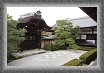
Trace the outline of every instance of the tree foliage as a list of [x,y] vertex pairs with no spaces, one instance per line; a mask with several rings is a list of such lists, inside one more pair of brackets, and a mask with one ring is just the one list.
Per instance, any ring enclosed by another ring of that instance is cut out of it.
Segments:
[[17,30],[16,27],[16,26],[18,22],[18,21],[12,19],[12,16],[7,15],[7,49],[8,57],[13,53],[20,51],[19,45],[21,41],[23,41],[25,39],[24,36],[26,34],[23,34],[27,31],[24,29]]
[[75,38],[79,36],[80,34],[80,27],[79,26],[73,27],[73,25],[70,21],[64,20],[58,20],[56,23],[57,26],[56,26],[54,30],[55,30],[55,40],[56,44],[63,46],[63,45],[68,44],[69,44],[70,48],[76,49],[80,48],[76,45],[75,40]]

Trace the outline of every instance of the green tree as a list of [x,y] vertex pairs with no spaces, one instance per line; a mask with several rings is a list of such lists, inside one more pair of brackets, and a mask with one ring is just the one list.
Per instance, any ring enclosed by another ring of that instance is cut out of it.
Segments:
[[11,57],[10,57],[12,53],[14,53],[20,51],[19,45],[21,42],[22,41],[25,39],[24,36],[26,34],[23,34],[27,31],[24,29],[17,30],[16,28],[16,24],[17,26],[18,21],[12,19],[12,16],[7,15],[7,49],[8,61],[12,60],[11,59]]
[[74,38],[75,39],[81,35],[82,33],[79,26],[77,26],[73,28],[72,34]]
[[56,26],[54,30],[55,30],[55,40],[56,44],[61,46],[65,46],[65,44],[69,44],[70,48],[74,49],[78,49],[80,47],[78,46],[77,46],[75,42],[75,38],[79,36],[80,34],[80,27],[79,26],[75,27],[73,27],[73,25],[70,21],[64,20],[58,20],[56,23],[57,26]]

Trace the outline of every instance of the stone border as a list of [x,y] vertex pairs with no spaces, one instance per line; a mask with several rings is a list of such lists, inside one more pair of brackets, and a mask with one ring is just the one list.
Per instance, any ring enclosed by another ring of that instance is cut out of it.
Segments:
[[[33,55],[42,54],[40,53],[45,53],[47,51],[45,50],[30,50],[28,51],[29,50],[18,53],[13,53],[12,56],[13,56],[17,59],[29,56]],[[30,51],[30,52],[29,53],[29,51]]]

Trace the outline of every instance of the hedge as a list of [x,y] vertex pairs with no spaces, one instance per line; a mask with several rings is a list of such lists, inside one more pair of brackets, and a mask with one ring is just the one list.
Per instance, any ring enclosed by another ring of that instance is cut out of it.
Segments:
[[49,43],[48,43],[44,45],[44,49],[47,50],[52,51],[53,47],[53,45]]
[[91,47],[83,46],[78,46],[81,47],[77,50],[79,50],[89,51],[96,48],[97,47]]
[[44,49],[50,51],[62,50],[65,49],[65,46],[62,46],[54,44],[53,44],[48,43],[44,45]]
[[62,46],[54,44],[53,45],[53,50],[52,51],[60,50],[64,50],[65,48],[64,44],[63,46]]
[[81,66],[83,62],[82,60],[78,59],[74,58],[76,59],[73,59],[70,61],[64,64],[63,66]]
[[97,49],[92,49],[94,50],[91,50],[81,55],[79,58],[83,60],[85,64],[89,64],[89,63],[97,58]]

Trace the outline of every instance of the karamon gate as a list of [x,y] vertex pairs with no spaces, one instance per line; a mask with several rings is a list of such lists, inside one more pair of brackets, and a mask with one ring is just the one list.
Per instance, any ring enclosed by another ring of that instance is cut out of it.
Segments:
[[34,49],[39,48],[41,48],[41,33],[42,31],[46,31],[50,29],[49,25],[48,27],[45,21],[43,21],[45,20],[41,18],[41,13],[42,12],[38,11],[35,13],[30,13],[20,16],[19,20],[19,24],[18,22],[17,27],[18,31],[21,27],[22,30],[23,28],[27,30],[27,33],[26,31],[24,38],[25,36],[25,40],[20,43],[20,45],[21,51],[26,50]]

